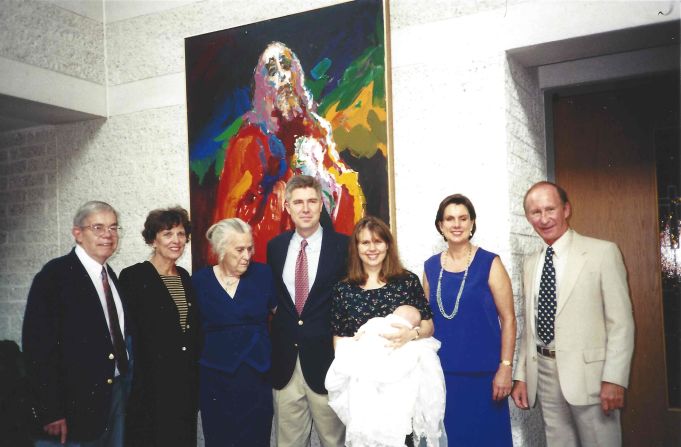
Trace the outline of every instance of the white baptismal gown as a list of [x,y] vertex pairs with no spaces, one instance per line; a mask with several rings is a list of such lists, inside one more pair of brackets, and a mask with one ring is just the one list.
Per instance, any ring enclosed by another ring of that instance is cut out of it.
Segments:
[[360,328],[359,332],[364,334],[358,339],[342,339],[336,344],[335,358],[327,374],[325,382],[329,397],[329,403],[346,427],[346,447],[404,447],[406,435],[414,432],[415,446],[424,445],[430,447],[447,446],[443,422],[445,403],[445,391],[444,378],[437,352],[441,343],[432,337],[409,342],[397,349],[386,347],[387,340],[379,334],[396,331],[391,324],[396,322],[411,327],[407,321],[395,315],[385,317],[373,318]]

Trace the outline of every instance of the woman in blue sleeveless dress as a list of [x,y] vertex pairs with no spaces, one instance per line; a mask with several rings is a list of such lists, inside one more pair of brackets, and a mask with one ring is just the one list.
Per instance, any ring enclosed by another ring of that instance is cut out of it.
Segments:
[[445,426],[450,447],[492,446],[512,446],[509,410],[507,399],[512,387],[512,363],[516,333],[516,322],[514,313],[512,289],[510,279],[498,256],[470,243],[476,228],[474,207],[468,198],[458,193],[445,198],[440,204],[435,221],[436,228],[448,244],[447,250],[431,257],[425,262],[423,284],[433,312],[434,335],[442,344],[439,354],[445,376],[446,394]]

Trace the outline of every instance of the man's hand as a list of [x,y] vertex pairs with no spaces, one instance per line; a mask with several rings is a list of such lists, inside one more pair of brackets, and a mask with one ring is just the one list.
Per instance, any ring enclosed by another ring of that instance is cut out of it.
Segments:
[[59,436],[61,444],[65,444],[67,436],[67,424],[65,418],[63,418],[43,426],[44,431],[51,436]]
[[625,388],[619,385],[607,382],[602,382],[600,395],[601,403],[601,408],[606,415],[609,415],[610,411],[623,408],[624,404],[624,400]]
[[529,404],[528,400],[527,387],[526,383],[522,381],[515,381],[511,392],[511,396],[516,406],[521,409],[529,409]]

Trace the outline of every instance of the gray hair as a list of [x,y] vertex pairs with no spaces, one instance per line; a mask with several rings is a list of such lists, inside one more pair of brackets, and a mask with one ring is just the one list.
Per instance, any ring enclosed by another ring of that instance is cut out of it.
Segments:
[[206,237],[210,244],[213,251],[218,257],[219,261],[221,261],[224,255],[224,251],[230,240],[232,235],[237,234],[252,234],[252,230],[249,224],[238,218],[227,218],[229,219],[224,219],[212,225],[206,232]]
[[285,197],[286,201],[289,201],[294,190],[304,188],[314,188],[319,198],[323,197],[322,196],[322,189],[321,185],[318,180],[311,176],[302,174],[300,175],[296,175],[291,178],[286,185],[285,192]]
[[105,202],[101,201],[88,201],[79,207],[74,217],[73,222],[73,227],[82,227],[86,219],[91,215],[95,213],[104,212],[111,212],[115,215],[117,220],[119,217],[117,212],[112,206]]

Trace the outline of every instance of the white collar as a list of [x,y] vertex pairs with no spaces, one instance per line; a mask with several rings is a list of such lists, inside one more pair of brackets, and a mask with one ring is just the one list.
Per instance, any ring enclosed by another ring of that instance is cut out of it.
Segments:
[[323,232],[323,228],[320,224],[317,229],[313,234],[306,238],[304,238],[295,230],[291,241],[297,245],[304,239],[308,241],[308,246],[315,245],[322,240]]
[[88,255],[81,245],[77,244],[75,248],[75,253],[85,268],[90,274],[94,273],[100,276],[103,265],[98,262]]
[[[570,227],[566,232],[551,245],[554,251],[554,255],[558,258],[566,253],[572,241],[574,232]],[[544,245],[544,254],[548,246],[545,242]]]

